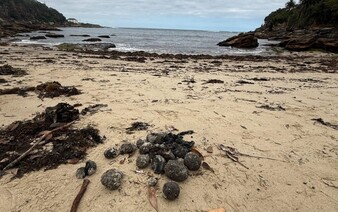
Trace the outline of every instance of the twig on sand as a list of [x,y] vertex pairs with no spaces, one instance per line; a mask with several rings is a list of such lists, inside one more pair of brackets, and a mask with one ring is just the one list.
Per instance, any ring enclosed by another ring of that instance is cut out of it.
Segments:
[[86,190],[88,185],[90,182],[90,180],[88,179],[84,179],[83,183],[79,192],[73,202],[70,212],[76,212],[80,202]]
[[334,124],[333,124],[329,122],[324,121],[322,118],[313,118],[315,119],[310,119],[325,126],[329,127],[333,129],[338,130],[338,125]]
[[5,171],[12,168],[20,161],[24,158],[36,147],[44,140],[49,140],[47,139],[51,138],[52,133],[56,131],[61,130],[70,126],[74,123],[74,121],[69,123],[54,129],[53,130],[41,132],[42,136],[38,139],[35,142],[29,149],[16,159],[7,165],[3,170],[4,171]]
[[267,157],[257,156],[246,154],[240,152],[235,148],[223,145],[224,144],[220,144],[218,147],[218,149],[223,151],[227,157],[233,161],[238,163],[247,169],[249,169],[248,167],[243,164],[239,161],[238,156],[252,157],[253,158],[262,159],[275,160],[273,161],[287,162],[282,160]]
[[224,151],[225,155],[226,156],[233,161],[236,162],[242,166],[247,169],[250,169],[242,163],[240,162],[238,157],[239,153],[237,149],[231,147],[225,146],[222,144],[218,146],[219,149],[223,151]]

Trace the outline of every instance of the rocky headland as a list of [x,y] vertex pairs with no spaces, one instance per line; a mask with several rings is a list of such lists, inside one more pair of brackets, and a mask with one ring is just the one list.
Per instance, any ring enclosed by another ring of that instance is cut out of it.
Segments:
[[102,27],[94,24],[82,23],[74,23],[67,21],[66,17],[55,9],[51,8],[44,4],[34,0],[2,0],[0,3],[0,38],[8,37],[13,36],[19,33],[23,33],[40,30],[47,31],[61,31],[56,27]]
[[280,41],[280,43],[276,45],[290,51],[303,51],[317,49],[332,52],[338,52],[338,2],[336,1],[325,0],[321,1],[312,1],[302,0],[298,5],[292,0],[286,3],[285,7],[277,10],[271,13],[265,18],[264,23],[261,27],[252,32],[246,33],[242,33],[234,37],[220,43],[218,45],[223,46],[221,45],[245,48],[254,48],[257,39],[266,39]]

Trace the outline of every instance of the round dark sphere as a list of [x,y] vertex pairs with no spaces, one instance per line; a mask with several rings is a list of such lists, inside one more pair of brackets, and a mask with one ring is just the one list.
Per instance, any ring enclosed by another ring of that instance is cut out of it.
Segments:
[[144,144],[140,146],[139,150],[140,154],[148,154],[151,150],[153,148],[153,144],[149,143],[150,142],[145,142]]
[[136,161],[136,166],[141,169],[146,168],[150,163],[150,159],[149,155],[139,155]]
[[188,148],[187,148],[183,146],[179,145],[172,151],[174,155],[178,158],[184,158],[187,153],[189,152]]
[[154,133],[148,134],[146,138],[147,142],[149,142],[155,144],[160,144],[164,142],[165,136],[166,138],[167,133],[163,132],[161,133]]
[[97,166],[95,162],[90,160],[89,159],[86,163],[85,167],[85,171],[86,175],[90,176],[91,175],[95,173],[97,169]]
[[154,171],[154,173],[159,174],[163,173],[164,168],[166,163],[165,159],[160,155],[156,155],[152,160],[152,162],[151,166]]
[[117,149],[113,147],[114,148],[109,148],[105,150],[104,155],[107,159],[112,159],[118,156],[119,154],[118,150]]
[[76,178],[80,179],[84,179],[86,176],[86,172],[85,167],[80,167],[82,168],[78,168],[76,172]]
[[122,179],[124,174],[121,172],[115,169],[109,169],[111,170],[107,170],[101,177],[101,183],[106,187],[111,190],[115,190],[119,188],[120,187],[122,183]]
[[181,182],[187,179],[188,177],[188,171],[182,161],[178,160],[169,160],[167,164],[166,164],[164,168],[165,174],[169,179],[179,182]]
[[138,139],[136,143],[137,148],[140,148],[145,142],[145,140],[143,139]]
[[134,153],[135,150],[136,152],[137,147],[136,149],[136,145],[129,143],[124,143],[126,144],[122,144],[120,148],[120,154],[130,154]]
[[158,179],[154,177],[151,177],[148,181],[148,183],[147,181],[148,186],[153,187],[157,185],[158,181]]
[[180,189],[179,185],[175,182],[168,182],[164,184],[163,188],[163,192],[165,196],[168,200],[174,200],[178,197],[180,193]]
[[184,164],[189,170],[196,171],[200,168],[202,161],[200,157],[195,153],[194,152],[190,152],[188,153],[187,153],[184,159]]

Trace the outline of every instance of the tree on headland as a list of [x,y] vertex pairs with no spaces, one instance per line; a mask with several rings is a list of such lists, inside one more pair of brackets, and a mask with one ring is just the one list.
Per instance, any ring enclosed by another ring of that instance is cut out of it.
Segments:
[[294,0],[290,0],[285,4],[285,8],[290,10],[291,9],[295,8],[296,6],[296,4]]
[[285,7],[277,10],[269,14],[265,19],[265,24],[271,31],[274,27],[279,26],[289,29],[310,28],[316,26],[333,26],[338,27],[338,0],[300,0],[300,4],[295,4],[295,0],[289,0],[285,5]]

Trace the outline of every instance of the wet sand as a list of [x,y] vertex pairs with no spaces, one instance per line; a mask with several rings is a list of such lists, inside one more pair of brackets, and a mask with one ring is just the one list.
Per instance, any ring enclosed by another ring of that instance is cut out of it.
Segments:
[[[72,104],[82,103],[81,109],[93,104],[108,104],[107,108],[95,114],[83,117],[74,126],[84,127],[90,124],[98,128],[107,139],[105,143],[89,150],[87,158],[96,161],[98,168],[97,173],[89,177],[91,182],[80,204],[79,211],[153,211],[147,199],[146,174],[135,173],[136,154],[123,164],[118,163],[125,157],[121,156],[114,160],[104,158],[103,153],[106,148],[121,144],[122,139],[134,142],[152,132],[163,131],[176,128],[180,131],[193,130],[194,134],[185,138],[196,142],[197,147],[205,157],[205,161],[214,169],[214,173],[202,168],[180,184],[181,192],[179,199],[172,202],[164,199],[161,189],[168,178],[161,176],[157,193],[159,211],[204,211],[222,207],[230,211],[338,211],[338,131],[333,126],[338,124],[338,92],[337,55],[321,53],[285,53],[277,57],[226,57],[222,58],[192,57],[177,58],[142,55],[141,59],[133,55],[123,54],[116,56],[63,52],[38,47],[9,45],[0,47],[0,65],[8,64],[27,71],[28,75],[18,77],[0,76],[8,82],[0,84],[0,89],[37,85],[49,81],[57,81],[67,86],[75,86],[83,92],[77,96],[39,99],[33,91],[28,96],[0,95],[0,124],[4,127],[15,121],[33,118],[39,112],[60,102]],[[32,172],[19,179],[11,180],[9,174],[0,179],[0,207],[5,211],[69,211],[83,181],[75,178],[76,169],[83,166],[83,162],[75,165],[62,165],[53,170]],[[109,168],[117,168],[126,174],[121,189],[117,191],[109,191],[100,184],[100,177]],[[233,147],[243,154],[239,159],[248,169],[224,156],[216,147],[220,144]],[[152,125],[149,130],[128,134],[125,129],[136,121],[143,121]],[[319,118],[333,125],[326,126],[314,120]],[[205,151],[210,145],[213,149],[213,154]],[[207,83],[214,79],[221,83]]]

